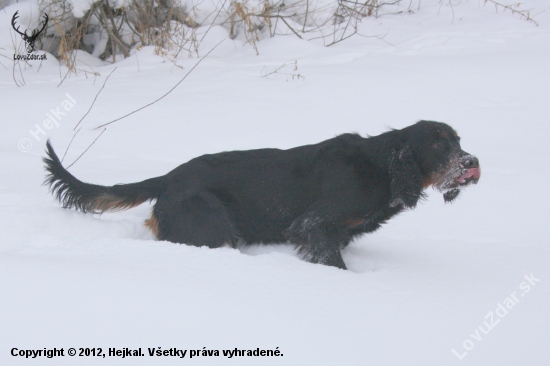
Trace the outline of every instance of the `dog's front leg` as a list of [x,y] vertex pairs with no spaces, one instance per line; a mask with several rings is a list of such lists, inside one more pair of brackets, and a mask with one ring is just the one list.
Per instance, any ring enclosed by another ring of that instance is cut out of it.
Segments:
[[292,225],[284,232],[289,242],[297,246],[300,254],[304,260],[313,263],[319,263],[343,269],[347,269],[341,255],[340,249],[349,243],[350,238],[346,235],[345,231],[340,228],[321,214],[315,211],[308,211],[293,221]]

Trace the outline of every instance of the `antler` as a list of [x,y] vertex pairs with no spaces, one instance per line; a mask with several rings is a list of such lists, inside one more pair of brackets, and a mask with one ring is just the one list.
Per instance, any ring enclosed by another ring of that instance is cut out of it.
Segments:
[[18,17],[19,19],[18,11],[15,11],[17,12],[13,15],[11,24],[12,24],[13,29],[18,33],[24,37],[26,38],[30,37],[26,34],[26,31],[23,33],[19,31],[19,26],[16,28],[15,22]]
[[37,38],[40,33],[44,30],[47,25],[49,18],[47,14],[45,13],[44,12],[45,21],[44,19],[42,27],[39,31],[38,29],[33,30],[32,34],[30,37],[33,41]]
[[21,35],[23,39],[26,43],[27,52],[30,53],[34,51],[34,43],[38,37],[46,27],[49,19],[48,15],[44,12],[44,19],[41,29],[35,29],[30,36],[26,33],[27,30],[23,33],[19,31],[19,27],[15,24],[16,20],[19,18],[18,11],[12,16],[12,26],[15,31]]
[[16,27],[15,21],[19,18],[18,11],[16,11],[12,18],[12,26],[14,30],[22,36],[24,37],[24,40],[28,40],[35,41],[38,36],[45,28],[47,25],[49,19],[48,15],[44,12],[44,18],[45,18],[43,22],[41,30],[35,29],[32,33],[30,37],[26,32],[23,33],[19,31],[19,26]]

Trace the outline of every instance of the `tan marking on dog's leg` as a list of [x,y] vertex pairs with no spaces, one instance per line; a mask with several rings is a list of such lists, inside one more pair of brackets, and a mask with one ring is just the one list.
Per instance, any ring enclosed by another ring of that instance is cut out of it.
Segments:
[[152,212],[150,219],[146,220],[144,225],[150,229],[157,240],[159,237],[159,232],[158,221]]

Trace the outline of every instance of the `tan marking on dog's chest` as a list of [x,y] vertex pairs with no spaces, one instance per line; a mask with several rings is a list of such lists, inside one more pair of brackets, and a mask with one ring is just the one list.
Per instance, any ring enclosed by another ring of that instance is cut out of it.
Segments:
[[429,178],[425,180],[423,184],[423,189],[425,189],[431,186],[433,183],[431,178]]
[[344,224],[349,228],[354,228],[362,225],[367,221],[364,219],[356,218],[352,218],[345,221]]

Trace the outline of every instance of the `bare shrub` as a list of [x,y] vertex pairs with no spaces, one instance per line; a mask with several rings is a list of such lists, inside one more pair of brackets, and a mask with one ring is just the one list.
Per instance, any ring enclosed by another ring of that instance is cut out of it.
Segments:
[[[308,40],[321,39],[326,46],[331,46],[358,34],[361,22],[364,18],[404,12],[400,0],[221,0],[211,4],[211,13],[205,12],[202,1],[190,8],[185,7],[177,0],[94,0],[85,12],[76,18],[70,0],[40,0],[39,7],[51,17],[44,37],[38,41],[37,46],[55,55],[74,73],[78,72],[76,65],[77,50],[82,50],[103,60],[114,62],[119,58],[129,56],[132,49],[148,46],[155,46],[155,53],[175,60],[182,52],[198,56],[199,45],[213,26],[220,25],[227,30],[231,39],[238,38],[252,45],[255,52],[259,53],[258,45],[261,38],[288,35]],[[536,24],[528,11],[520,10],[517,5],[503,5],[496,0],[483,0],[501,10],[508,11]],[[412,13],[411,2],[405,10]]]
[[113,7],[114,2],[107,0],[95,0],[81,17],[75,18],[70,0],[42,0],[40,4],[41,9],[49,14],[51,21],[45,36],[40,42],[39,47],[59,57],[67,66],[71,72],[76,72],[74,50],[83,50],[103,60],[116,61],[117,56],[128,57],[132,48],[154,45],[156,54],[178,56],[182,51],[198,55],[198,45],[214,24],[222,25],[228,30],[230,38],[234,39],[238,37],[251,44],[258,54],[258,43],[263,36],[274,37],[275,35],[292,34],[300,38],[309,33],[320,33],[320,37],[328,40],[325,44],[330,45],[345,39],[356,33],[358,24],[363,17],[376,16],[378,8],[386,4],[378,0],[367,0],[363,2],[348,0],[339,0],[336,6],[332,2],[327,2],[320,6],[313,0],[299,0],[291,1],[287,4],[282,0],[221,0],[214,11],[207,18],[211,25],[199,40],[197,31],[201,24],[196,19],[197,8],[185,9],[175,0],[128,0],[126,5],[118,8]]

